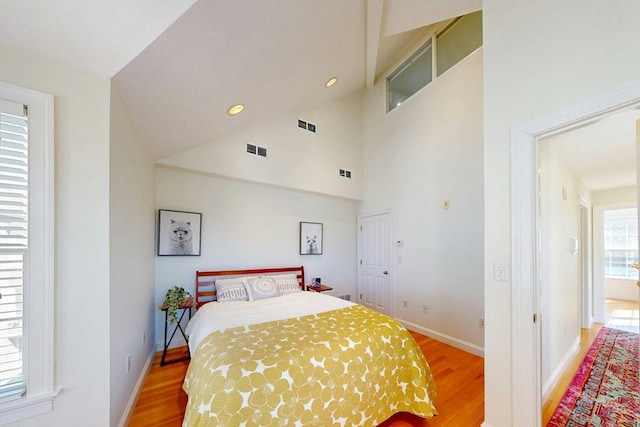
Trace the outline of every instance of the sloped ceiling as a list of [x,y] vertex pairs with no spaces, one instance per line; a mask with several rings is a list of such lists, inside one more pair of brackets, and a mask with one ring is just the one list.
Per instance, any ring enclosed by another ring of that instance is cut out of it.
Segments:
[[143,50],[193,4],[196,0],[130,1],[22,0],[0,0],[0,40],[6,43],[16,45],[111,78]]
[[[0,41],[40,53],[79,67],[113,78],[113,84],[132,114],[142,140],[155,160],[210,142],[270,119],[288,114],[295,110],[315,107],[371,86],[407,53],[406,46],[431,30],[429,26],[481,8],[481,0],[203,0],[123,1],[101,0],[84,1],[68,0],[0,0]],[[597,134],[617,131],[613,129],[583,133],[573,147],[564,149],[569,162],[584,176],[603,166],[603,142],[622,141],[617,137],[592,137]],[[608,166],[628,177],[632,174],[628,160],[636,144],[630,141],[621,156],[612,155]],[[598,188],[628,181],[608,179],[613,173],[596,172],[599,180]],[[245,111],[233,118],[226,114],[227,107],[240,102],[246,105]],[[338,76],[338,83],[331,89],[323,85],[331,76]],[[628,125],[611,120],[611,127]]]
[[[385,28],[392,28],[394,47],[398,46],[398,38],[404,28],[415,31],[444,17],[454,17],[462,11],[480,7],[480,1],[457,1],[446,7],[447,2],[359,0],[338,1],[298,0],[264,0],[260,1],[200,1],[195,4],[145,50],[115,76],[114,82],[119,93],[130,110],[155,159],[211,142],[245,128],[286,114],[298,109],[314,107],[363,89],[373,83],[376,74],[382,71],[399,51],[386,48]],[[227,108],[237,103],[245,103],[245,110],[234,118],[226,114]],[[329,89],[323,85],[333,75],[338,77],[338,83]],[[431,18],[430,7],[437,10],[436,18]],[[410,32],[407,37],[415,37],[415,32]],[[407,43],[406,37],[399,42]]]
[[[115,88],[132,114],[142,140],[155,160],[217,139],[299,108],[311,108],[373,85],[375,78],[425,26],[481,8],[481,0],[294,0],[174,0],[152,1],[0,0],[0,36],[1,40],[113,78]],[[243,102],[247,107],[239,116],[231,117],[226,114],[228,106]],[[323,85],[332,75],[340,78],[335,86],[327,90]]]

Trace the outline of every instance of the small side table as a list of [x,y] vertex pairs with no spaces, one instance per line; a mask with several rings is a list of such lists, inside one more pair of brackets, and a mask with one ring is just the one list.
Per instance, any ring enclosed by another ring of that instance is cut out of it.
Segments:
[[191,310],[193,306],[193,299],[190,298],[180,305],[178,311],[180,314],[175,327],[168,340],[167,341],[168,329],[168,307],[162,305],[160,308],[165,313],[164,338],[164,347],[160,365],[161,366],[190,359],[190,353],[187,347],[187,356],[171,360],[166,361],[166,354],[170,344],[178,330],[180,331],[184,339],[188,342],[186,335],[182,327],[181,323],[185,315],[188,313],[188,319],[191,319]]
[[316,286],[307,285],[306,287],[307,291],[310,291],[321,292],[333,290],[333,288],[329,286],[324,285]]

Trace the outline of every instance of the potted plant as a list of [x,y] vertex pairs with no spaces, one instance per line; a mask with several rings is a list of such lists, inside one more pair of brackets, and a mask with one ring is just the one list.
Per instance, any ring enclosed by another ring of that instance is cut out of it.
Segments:
[[189,292],[185,291],[183,287],[175,286],[167,290],[164,301],[160,307],[162,310],[167,309],[167,314],[168,322],[171,324],[177,323],[177,312],[180,307],[192,298]]

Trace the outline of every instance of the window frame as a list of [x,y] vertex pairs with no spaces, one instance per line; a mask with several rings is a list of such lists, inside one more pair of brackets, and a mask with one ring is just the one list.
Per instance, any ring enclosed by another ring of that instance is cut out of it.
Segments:
[[[637,211],[637,207],[620,207],[622,208],[609,209],[603,210],[603,240],[604,274],[605,278],[609,279],[632,280],[637,280],[637,272],[633,272],[632,267],[627,263],[626,267],[627,275],[622,276],[618,275],[607,274],[609,265],[612,264],[611,257],[607,255],[612,251],[629,252],[636,252],[636,262],[638,262],[638,249],[637,245],[633,247],[616,248],[608,247],[608,241],[607,212],[620,211],[624,211],[628,210],[632,211],[636,211],[636,215],[630,215],[637,222],[635,223],[636,229],[636,241],[640,236],[640,224],[638,224]],[[629,232],[625,233],[626,240],[628,240]]]
[[28,255],[30,260],[27,272],[28,281],[25,285],[23,317],[24,321],[25,369],[27,387],[26,396],[0,404],[0,410],[3,414],[0,425],[17,421],[29,417],[49,412],[53,409],[53,400],[58,392],[55,388],[54,379],[54,281],[55,277],[54,264],[54,128],[54,99],[53,95],[21,87],[0,81],[0,99],[23,104],[28,107],[29,127],[29,246]]
[[437,58],[438,54],[438,37],[451,29],[464,17],[473,13],[482,12],[482,10],[478,10],[444,21],[442,26],[431,33],[408,58],[404,60],[390,72],[386,74],[385,83],[386,100],[385,104],[386,114],[388,114],[395,110],[399,105],[391,107],[390,103],[392,99],[390,88],[390,79],[398,75],[412,63],[416,57],[418,57],[425,48],[430,47],[432,56],[431,65],[431,80],[425,85],[407,97],[405,101],[409,99],[425,87],[431,84],[448,71],[456,66],[470,57],[476,52],[483,47],[484,43],[483,35],[481,34],[482,42],[478,48],[472,51],[457,62],[445,70],[440,75],[438,72],[438,62]]

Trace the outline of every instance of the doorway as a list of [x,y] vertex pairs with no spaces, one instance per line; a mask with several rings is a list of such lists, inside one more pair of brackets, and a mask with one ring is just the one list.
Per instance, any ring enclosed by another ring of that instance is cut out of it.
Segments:
[[[541,297],[541,365],[542,397],[543,403],[552,391],[557,395],[556,384],[569,367],[581,344],[581,328],[589,329],[593,322],[604,324],[605,302],[619,316],[611,321],[620,323],[631,320],[619,318],[626,315],[625,310],[612,307],[616,302],[608,298],[630,299],[628,293],[638,303],[634,280],[629,280],[637,274],[629,266],[637,261],[637,211],[635,207],[637,169],[635,159],[635,121],[640,115],[640,110],[627,109],[600,118],[594,122],[541,139],[538,143],[538,184],[539,188],[538,213],[540,227],[539,250],[539,290]],[[624,200],[630,209],[620,211],[609,211],[602,204],[613,200]],[[620,212],[607,222],[607,212]],[[597,307],[601,316],[593,316],[593,307]],[[594,252],[590,250],[592,234],[594,238]],[[594,277],[590,275],[592,262]],[[590,213],[593,205],[593,223]],[[592,293],[594,286],[599,292]]]
[[512,251],[511,255],[512,265],[512,381],[511,396],[514,408],[512,425],[525,426],[539,426],[541,422],[541,393],[542,389],[541,372],[541,327],[538,316],[542,308],[540,297],[539,257],[540,251],[538,206],[538,144],[540,139],[581,126],[625,109],[640,107],[640,85],[635,84],[615,92],[589,100],[581,104],[532,121],[511,130],[511,151]]

